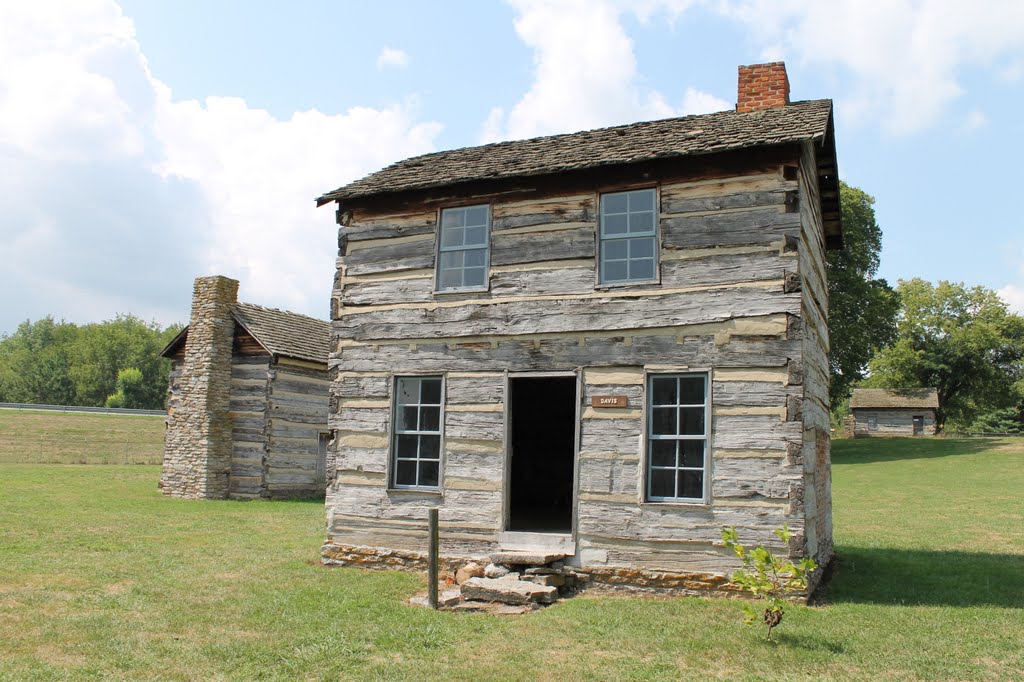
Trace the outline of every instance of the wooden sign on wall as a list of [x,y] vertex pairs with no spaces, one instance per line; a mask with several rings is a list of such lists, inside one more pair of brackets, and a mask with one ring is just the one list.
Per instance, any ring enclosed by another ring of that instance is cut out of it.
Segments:
[[591,405],[594,408],[624,408],[628,407],[628,397],[623,395],[604,395],[600,396],[592,396]]

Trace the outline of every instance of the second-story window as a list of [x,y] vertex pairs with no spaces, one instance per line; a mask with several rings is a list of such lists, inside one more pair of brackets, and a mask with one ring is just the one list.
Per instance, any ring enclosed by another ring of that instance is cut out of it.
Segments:
[[489,241],[490,213],[488,205],[442,209],[436,279],[437,291],[445,291],[465,289],[484,289],[487,285],[487,273],[489,262]]
[[652,281],[657,279],[657,246],[656,224],[657,218],[655,189],[650,189],[603,194],[600,200],[600,247],[599,280],[600,284],[610,284]]

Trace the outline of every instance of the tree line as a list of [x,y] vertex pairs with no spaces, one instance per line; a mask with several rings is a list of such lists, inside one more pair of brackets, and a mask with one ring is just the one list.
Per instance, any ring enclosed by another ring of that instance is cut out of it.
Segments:
[[112,320],[82,325],[54,320],[52,316],[21,323],[13,334],[0,336],[0,402],[65,405],[122,407],[140,409],[162,409],[165,403],[170,362],[158,355],[183,326],[179,324],[163,328],[154,322],[146,322],[132,315],[120,315]]
[[1012,312],[994,290],[945,280],[934,284],[919,278],[899,281],[895,288],[877,277],[882,233],[874,215],[874,199],[858,188],[841,185],[841,200],[845,249],[828,253],[831,382],[830,395],[835,421],[846,415],[853,387],[894,388],[937,388],[940,407],[937,414],[938,425],[954,431],[1024,432],[1024,317]]
[[[831,402],[835,421],[848,413],[849,398],[853,387],[904,388],[937,387],[940,401],[938,423],[954,430],[1024,431],[1024,317],[1011,312],[995,292],[983,287],[945,281],[934,284],[917,278],[898,282],[895,287],[877,276],[883,235],[875,217],[874,199],[859,188],[841,184],[844,249],[827,253],[829,303]],[[158,352],[181,330],[182,324],[164,328],[127,314],[109,321],[79,326],[48,317],[22,323],[13,335],[0,337],[0,402],[124,407],[161,409],[165,402],[169,364]]]

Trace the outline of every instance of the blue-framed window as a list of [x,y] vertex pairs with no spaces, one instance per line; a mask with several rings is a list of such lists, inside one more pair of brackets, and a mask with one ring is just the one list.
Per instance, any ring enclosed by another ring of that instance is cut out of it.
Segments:
[[647,499],[651,501],[672,501],[701,502],[707,499],[708,473],[708,378],[706,374],[682,374],[678,375],[652,375],[648,376],[647,455]]
[[438,291],[486,288],[489,258],[490,209],[488,205],[473,206],[442,209],[438,253],[438,266],[436,270],[436,287]]
[[443,415],[442,398],[443,393],[442,376],[422,376],[418,377],[397,377],[395,381],[395,408],[392,447],[392,485],[397,488],[439,488]]
[[656,192],[654,188],[604,194],[600,197],[600,244],[599,283],[606,284],[653,281],[657,279],[657,215]]

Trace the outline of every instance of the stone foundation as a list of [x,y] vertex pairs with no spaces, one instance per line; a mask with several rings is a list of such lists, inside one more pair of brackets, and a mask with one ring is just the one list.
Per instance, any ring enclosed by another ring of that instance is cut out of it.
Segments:
[[[648,593],[657,595],[735,597],[744,595],[724,574],[685,573],[621,567],[571,566],[572,570],[580,579],[580,584],[596,588],[635,593]],[[345,566],[376,570],[400,570],[425,573],[427,568],[426,554],[420,552],[346,545],[328,542],[322,546],[322,563],[326,566]],[[483,564],[488,562],[487,557],[440,557],[440,570],[453,576],[460,567],[471,561]]]

